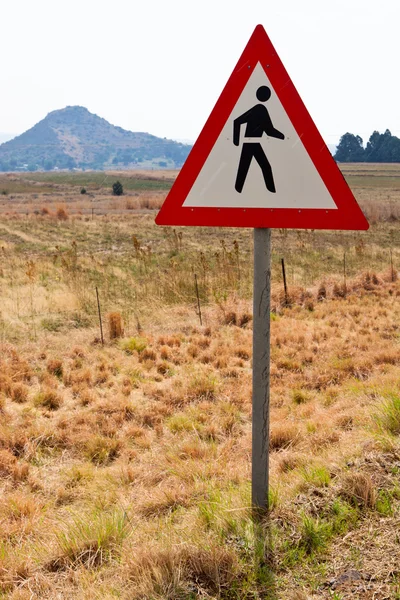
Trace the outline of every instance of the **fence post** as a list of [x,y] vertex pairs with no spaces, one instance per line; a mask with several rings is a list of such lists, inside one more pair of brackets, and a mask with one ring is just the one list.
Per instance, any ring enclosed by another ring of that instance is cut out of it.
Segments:
[[101,338],[102,346],[104,346],[104,342],[103,331],[101,313],[100,304],[98,290],[97,285],[95,289],[96,290],[97,304],[98,308],[99,322],[100,326]]

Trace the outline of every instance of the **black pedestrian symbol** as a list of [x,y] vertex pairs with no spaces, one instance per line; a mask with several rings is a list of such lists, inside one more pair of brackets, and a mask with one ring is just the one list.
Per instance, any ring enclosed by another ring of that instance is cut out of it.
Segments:
[[[233,143],[238,147],[240,142],[240,130],[242,124],[246,124],[245,138],[261,138],[264,132],[269,136],[282,140],[285,139],[284,134],[274,128],[273,124],[266,107],[262,104],[257,104],[234,120]],[[271,165],[268,160],[262,147],[260,142],[249,142],[245,141],[242,148],[235,186],[236,191],[241,193],[250,167],[253,156],[261,168],[266,187],[272,193],[276,192]],[[257,89],[256,96],[260,102],[264,102],[268,101],[271,95],[270,87],[262,86]]]

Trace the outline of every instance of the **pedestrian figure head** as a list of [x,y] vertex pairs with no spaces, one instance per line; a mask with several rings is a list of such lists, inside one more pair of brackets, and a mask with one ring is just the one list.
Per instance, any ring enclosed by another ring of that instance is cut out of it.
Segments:
[[268,101],[271,95],[271,91],[269,87],[267,86],[260,86],[257,90],[256,95],[257,99],[261,102],[265,102]]

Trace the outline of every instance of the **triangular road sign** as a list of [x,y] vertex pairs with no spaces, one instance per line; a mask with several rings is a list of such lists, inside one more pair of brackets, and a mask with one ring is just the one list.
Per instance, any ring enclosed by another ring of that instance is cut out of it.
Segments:
[[258,24],[202,131],[180,172],[156,219],[157,225],[179,225],[269,228],[345,229],[360,230],[368,229],[369,225],[296,90],[263,27]]

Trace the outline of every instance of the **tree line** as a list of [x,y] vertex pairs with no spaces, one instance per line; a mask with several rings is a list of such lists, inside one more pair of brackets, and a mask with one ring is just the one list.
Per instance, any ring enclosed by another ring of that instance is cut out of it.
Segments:
[[363,140],[359,135],[355,135],[347,132],[341,138],[334,157],[337,162],[360,162],[389,163],[400,162],[400,139],[394,135],[387,129],[384,133],[380,134],[377,130],[373,132],[364,148]]

